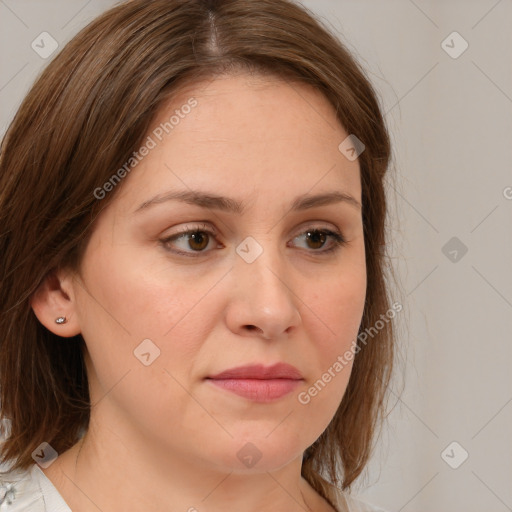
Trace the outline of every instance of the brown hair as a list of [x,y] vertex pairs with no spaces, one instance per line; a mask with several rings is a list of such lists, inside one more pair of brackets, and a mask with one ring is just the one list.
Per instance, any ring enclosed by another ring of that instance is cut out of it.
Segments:
[[[386,209],[384,178],[390,159],[390,141],[376,95],[360,66],[340,41],[306,10],[289,0],[132,0],[111,8],[76,35],[50,63],[28,93],[2,141],[0,159],[0,377],[1,417],[10,420],[11,430],[1,448],[2,462],[11,461],[13,470],[32,465],[31,452],[44,440],[61,453],[76,443],[89,421],[89,392],[83,357],[84,341],[80,334],[65,343],[39,323],[31,308],[29,299],[52,270],[63,266],[79,272],[81,258],[94,227],[94,220],[115,196],[122,184],[100,202],[92,192],[103,186],[141,144],[159,107],[177,91],[179,86],[239,69],[306,83],[321,91],[333,106],[344,129],[364,142],[365,151],[359,156],[367,271],[367,297],[360,332],[374,325],[390,307],[386,282],[385,231]],[[394,336],[392,322],[387,322],[369,343],[360,346],[344,398],[330,425],[304,455],[302,475],[332,505],[331,489],[322,474],[327,469],[331,482],[348,490],[367,464],[384,404],[394,359]],[[341,480],[336,460],[342,461]]]

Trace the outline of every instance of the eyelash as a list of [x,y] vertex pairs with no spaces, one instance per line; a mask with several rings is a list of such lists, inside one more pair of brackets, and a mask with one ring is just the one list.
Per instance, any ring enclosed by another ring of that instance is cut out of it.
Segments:
[[[183,255],[189,257],[198,257],[210,251],[197,251],[187,252],[167,248],[169,243],[191,234],[205,233],[215,239],[217,235],[216,231],[212,229],[208,229],[206,225],[192,229],[186,229],[160,241],[165,250],[179,255]],[[305,229],[299,236],[309,233],[322,233],[332,238],[333,242],[331,248],[320,250],[315,250],[307,251],[323,255],[328,255],[337,251],[342,247],[346,245],[347,241],[342,234],[328,229],[324,229],[317,227]]]

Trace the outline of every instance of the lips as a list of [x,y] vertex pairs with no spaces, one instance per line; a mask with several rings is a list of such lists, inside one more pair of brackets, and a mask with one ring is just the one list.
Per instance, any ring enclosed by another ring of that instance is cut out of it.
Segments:
[[257,365],[248,365],[229,369],[218,374],[208,377],[210,379],[257,379],[262,380],[279,379],[300,380],[304,379],[298,369],[291,365],[284,363],[278,363],[271,366]]
[[230,392],[252,401],[256,402],[265,403],[272,402],[289,394],[299,386],[303,378],[297,368],[285,363],[278,363],[274,365],[267,367],[263,365],[250,365],[241,367],[233,368],[207,378],[207,380],[213,384],[215,388]]

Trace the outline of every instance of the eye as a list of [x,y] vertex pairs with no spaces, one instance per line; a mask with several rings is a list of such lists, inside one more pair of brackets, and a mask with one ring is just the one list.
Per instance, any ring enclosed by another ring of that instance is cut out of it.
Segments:
[[[206,250],[216,239],[217,234],[215,230],[209,228],[205,224],[191,229],[188,225],[184,230],[160,241],[166,251],[191,257],[196,257],[202,254],[210,251]],[[320,255],[333,252],[339,249],[347,243],[342,234],[328,229],[323,229],[314,227],[307,230],[292,239],[294,240],[301,239],[306,241],[308,252],[316,253]],[[331,242],[327,249],[321,249],[325,246],[330,238]],[[181,248],[178,244],[181,243]]]
[[[215,239],[216,234],[215,230],[207,229],[205,225],[191,229],[187,226],[184,230],[160,241],[165,249],[171,252],[182,255],[191,256],[195,256],[194,252],[198,253],[207,252],[209,251],[205,251],[212,239]],[[171,242],[182,242],[182,247],[177,250],[170,248]],[[191,251],[187,251],[187,246],[193,250]]]
[[[341,233],[334,232],[328,229],[314,228],[310,228],[300,235],[294,238],[297,239],[304,239],[310,248],[316,249],[312,252],[317,252],[321,254],[330,253],[334,252],[347,243],[347,242]],[[329,238],[331,239],[331,244],[327,249],[317,250],[325,246],[326,243]]]

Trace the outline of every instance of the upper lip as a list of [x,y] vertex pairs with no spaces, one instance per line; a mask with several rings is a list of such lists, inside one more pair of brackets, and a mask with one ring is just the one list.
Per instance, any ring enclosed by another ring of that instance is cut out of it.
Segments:
[[300,380],[303,378],[298,369],[291,365],[284,363],[278,363],[271,366],[265,366],[261,364],[247,365],[229,369],[215,375],[209,376],[210,379],[264,379],[285,379]]

